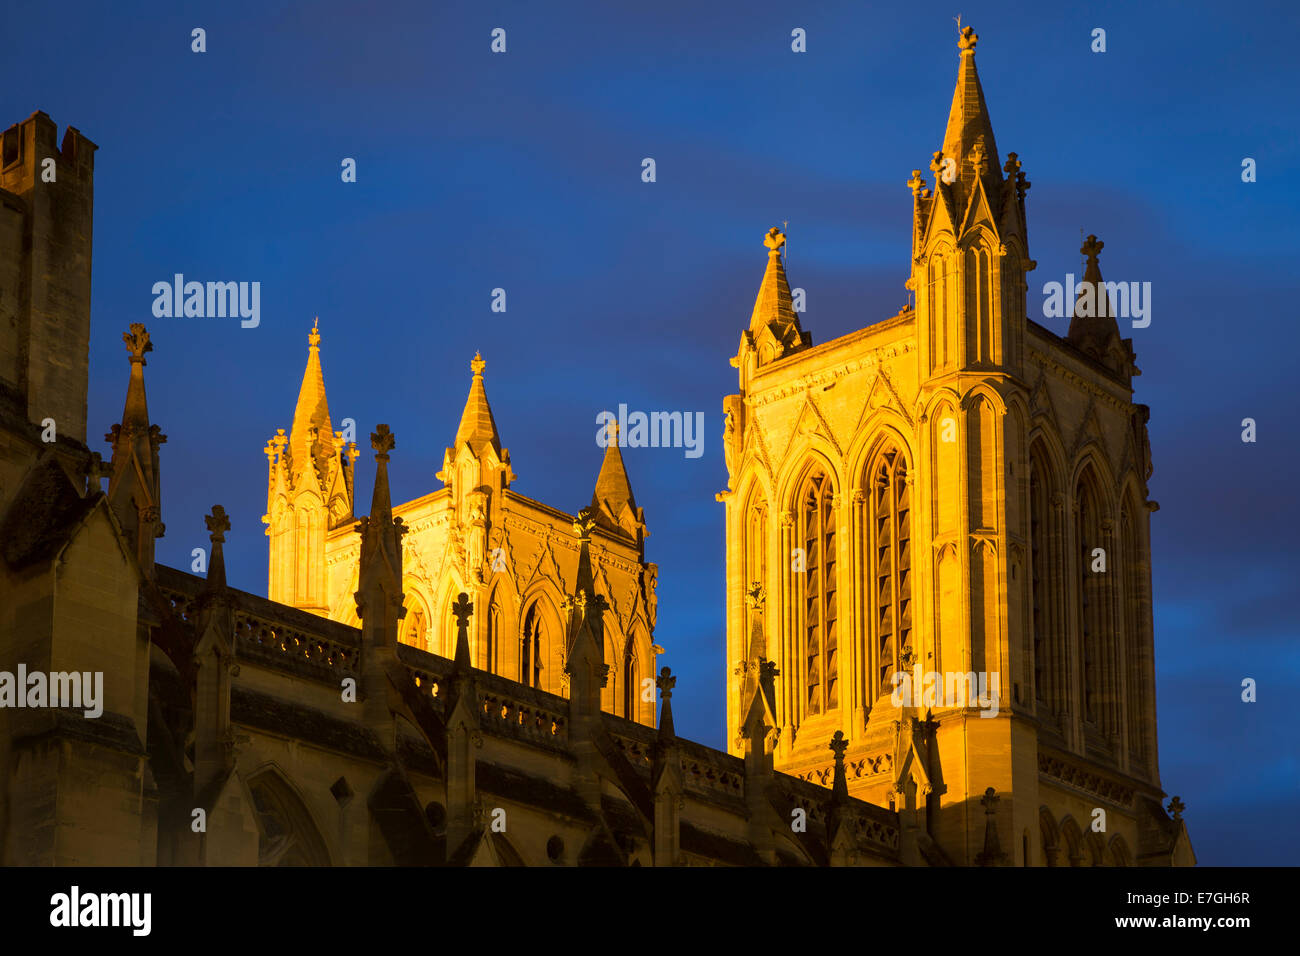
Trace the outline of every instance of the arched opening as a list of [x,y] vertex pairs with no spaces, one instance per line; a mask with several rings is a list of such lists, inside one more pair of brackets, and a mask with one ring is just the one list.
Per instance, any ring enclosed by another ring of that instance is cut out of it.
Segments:
[[1137,773],[1147,773],[1150,764],[1147,732],[1148,686],[1146,676],[1146,663],[1150,651],[1151,639],[1147,625],[1147,594],[1146,563],[1135,518],[1136,506],[1129,495],[1121,511],[1119,570],[1123,594],[1122,607],[1123,635],[1125,654],[1124,667],[1127,693],[1128,739],[1129,762]]
[[622,678],[623,688],[622,715],[630,720],[637,720],[639,708],[639,685],[640,681],[637,660],[633,645],[633,639],[628,639],[622,666]]
[[423,598],[408,589],[405,604],[406,614],[401,623],[399,634],[399,642],[430,652],[430,631],[431,616]]
[[802,670],[803,708],[805,715],[812,716],[835,710],[839,705],[838,669],[837,534],[834,489],[830,476],[822,467],[814,466],[801,483],[796,497],[794,540],[803,553],[794,559],[793,589],[798,596],[795,609],[798,622],[799,664]]
[[1066,713],[1066,673],[1061,642],[1061,607],[1059,580],[1059,538],[1056,527],[1057,481],[1046,449],[1039,439],[1031,444],[1029,458],[1030,535],[1030,586],[1031,598],[1030,627],[1033,664],[1034,699],[1042,715]]
[[870,632],[874,638],[874,690],[877,695],[892,693],[894,672],[906,669],[904,663],[914,652],[912,637],[912,582],[911,487],[908,464],[901,450],[892,443],[885,446],[873,459],[864,477],[866,515],[862,524],[865,536],[863,557],[871,618]]
[[519,668],[518,681],[530,687],[542,688],[542,677],[547,639],[546,626],[540,603],[535,600],[528,607],[525,613],[520,637]]
[[1103,530],[1100,488],[1094,468],[1089,464],[1079,476],[1075,496],[1075,531],[1078,596],[1075,615],[1081,653],[1081,709],[1086,724],[1103,735],[1114,732],[1117,724],[1112,676],[1113,630],[1110,625],[1108,604],[1111,555],[1106,552],[1109,545]]
[[249,781],[248,788],[253,804],[259,832],[259,866],[331,866],[327,848],[308,811],[294,791],[275,770],[264,770]]
[[499,672],[500,640],[501,636],[503,612],[494,590],[489,606],[486,625],[487,629],[484,653],[484,662],[483,669],[494,674]]

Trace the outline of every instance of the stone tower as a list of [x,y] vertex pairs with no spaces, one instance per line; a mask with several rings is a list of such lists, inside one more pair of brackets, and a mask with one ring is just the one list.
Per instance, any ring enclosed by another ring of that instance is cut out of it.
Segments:
[[58,435],[85,445],[86,434],[94,156],[97,147],[71,126],[58,145],[56,124],[43,112],[38,111],[0,136],[0,380],[10,389],[32,423],[54,420]]
[[[579,542],[572,536],[573,516],[517,492],[510,454],[501,439],[483,380],[487,362],[477,353],[470,363],[471,381],[452,444],[444,450],[440,489],[390,508],[406,529],[401,541],[403,613],[398,619],[397,642],[450,658],[463,625],[472,666],[553,694],[568,694],[565,602],[579,576]],[[270,541],[270,599],[354,626],[362,626],[354,598],[361,588],[362,547],[352,519],[354,446],[332,430],[321,366],[319,333],[314,327],[309,338],[309,355],[289,436],[282,430],[265,446],[269,462],[267,531]],[[653,678],[658,647],[654,642],[657,566],[645,561],[646,516],[636,503],[621,451],[616,441],[606,448],[591,498],[588,559],[596,593],[605,601],[600,633],[611,674],[601,689],[604,710],[647,724],[654,721]],[[454,609],[462,592],[473,609],[458,615]]]
[[[777,768],[830,786],[842,754],[846,786],[854,795],[900,811],[904,825],[929,833],[952,862],[967,864],[1189,862],[1185,831],[1163,811],[1155,748],[1153,644],[1150,594],[1147,408],[1132,402],[1133,351],[1109,308],[1078,308],[1069,331],[1052,332],[1027,318],[1026,180],[1016,153],[1001,159],[975,64],[976,34],[968,27],[961,31],[956,86],[939,150],[932,154],[933,188],[913,169],[909,288],[917,304],[857,332],[814,346],[795,309],[780,253],[785,237],[770,230],[766,271],[736,357],[740,392],[724,399],[727,515],[727,710],[731,752],[742,754],[756,673],[777,671],[771,706]],[[1079,300],[1105,301],[1094,236]],[[827,760],[825,741],[840,732],[845,743],[834,762]],[[1107,832],[1088,831],[1098,807],[1109,815]]]

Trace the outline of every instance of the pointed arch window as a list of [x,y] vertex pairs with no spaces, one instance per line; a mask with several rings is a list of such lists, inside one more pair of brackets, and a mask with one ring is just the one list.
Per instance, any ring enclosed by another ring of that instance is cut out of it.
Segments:
[[746,589],[755,582],[766,585],[766,537],[768,521],[768,508],[766,500],[759,494],[754,497],[746,516],[745,541],[745,572],[744,584]]
[[406,604],[406,614],[402,622],[399,640],[403,643],[424,650],[429,650],[428,643],[428,625],[429,619],[427,610],[420,599],[413,596]]
[[638,709],[639,681],[637,662],[633,648],[633,641],[629,640],[623,663],[623,716],[630,720],[637,720]]
[[810,716],[838,708],[838,633],[836,520],[833,485],[825,471],[818,467],[805,479],[798,498],[796,541],[803,550],[803,574],[795,573],[796,582],[801,582],[802,656],[805,713]]
[[502,613],[501,608],[494,595],[490,604],[488,614],[484,669],[490,673],[497,673],[497,665],[502,619]]
[[542,654],[544,635],[544,626],[538,603],[534,602],[529,608],[525,616],[521,635],[519,681],[527,686],[541,688]]
[[1121,515],[1121,550],[1120,557],[1123,591],[1123,623],[1126,654],[1127,698],[1130,762],[1136,768],[1145,771],[1148,766],[1146,726],[1147,690],[1144,665],[1149,641],[1144,610],[1146,603],[1143,568],[1147,565],[1139,544],[1138,531],[1133,518],[1135,508],[1127,501]]
[[870,538],[865,566],[871,570],[868,586],[875,628],[876,654],[876,694],[893,692],[892,676],[902,666],[901,662],[912,650],[911,487],[906,459],[896,447],[889,447],[874,460],[869,472],[867,504],[870,512],[866,524]]
[[1078,603],[1075,611],[1082,658],[1082,709],[1084,720],[1103,732],[1111,730],[1110,695],[1107,691],[1108,667],[1109,630],[1106,620],[1107,574],[1093,571],[1094,549],[1104,548],[1101,516],[1094,476],[1090,468],[1080,478],[1076,493],[1075,538],[1078,558]]
[[1030,573],[1031,611],[1030,617],[1033,661],[1034,699],[1049,712],[1059,713],[1064,710],[1062,670],[1063,664],[1059,646],[1059,599],[1052,583],[1057,565],[1057,554],[1054,544],[1054,483],[1044,450],[1036,441],[1031,447],[1029,459],[1030,527]]

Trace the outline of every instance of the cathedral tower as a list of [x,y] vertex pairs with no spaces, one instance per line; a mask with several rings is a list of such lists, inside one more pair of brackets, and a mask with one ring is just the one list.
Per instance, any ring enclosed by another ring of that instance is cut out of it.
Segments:
[[[767,705],[775,725],[775,767],[828,786],[841,775],[852,794],[899,811],[903,825],[928,834],[952,863],[973,864],[1184,862],[1192,858],[1181,823],[1164,812],[1155,753],[1150,585],[1147,408],[1132,403],[1133,352],[1105,298],[1094,236],[1083,247],[1089,261],[1071,329],[1052,332],[1027,317],[1026,179],[1015,152],[1001,160],[975,62],[977,36],[969,26],[960,33],[958,78],[930,185],[913,169],[909,288],[916,306],[835,340],[814,345],[801,322],[780,255],[784,237],[773,228],[760,290],[737,354],[739,392],[724,399],[727,517],[727,720],[733,753],[741,754],[758,674],[776,677]],[[1110,815],[1107,835],[1083,838],[1098,806]],[[835,761],[827,759],[825,740],[842,733]]]

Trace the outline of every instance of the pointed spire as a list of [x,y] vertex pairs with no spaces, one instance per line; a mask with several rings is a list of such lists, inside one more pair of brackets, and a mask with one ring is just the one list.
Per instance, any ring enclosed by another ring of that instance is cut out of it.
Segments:
[[1094,235],[1089,235],[1079,251],[1087,257],[1084,276],[1079,285],[1067,339],[1083,351],[1109,365],[1114,366],[1112,349],[1118,346],[1120,338],[1119,328],[1100,271],[1098,257],[1105,245]]
[[363,640],[368,644],[395,648],[399,620],[404,614],[402,537],[407,531],[401,518],[392,514],[388,475],[389,452],[396,446],[394,437],[386,424],[379,424],[371,435],[371,444],[375,451],[376,473],[370,514],[361,518],[356,527],[361,539],[356,597],[359,617],[362,621]]
[[372,448],[376,451],[376,474],[369,517],[372,523],[377,520],[391,518],[391,495],[389,486],[388,469],[389,453],[395,446],[395,439],[387,424],[379,424],[375,433],[371,435]]
[[123,336],[130,358],[130,374],[122,422],[113,426],[105,438],[113,447],[110,469],[109,502],[129,538],[133,541],[140,566],[148,574],[154,565],[154,539],[162,536],[164,527],[160,520],[159,446],[168,439],[156,425],[151,425],[149,421],[143,372],[145,354],[153,349],[149,334],[143,324],[133,323]]
[[153,350],[149,334],[141,323],[132,323],[128,333],[123,333],[123,338],[130,356],[130,375],[122,422],[123,427],[132,426],[141,427],[147,432],[149,423],[143,369],[146,364],[145,354]]
[[502,454],[502,447],[483,382],[483,373],[486,364],[478,351],[470,364],[473,375],[470,389],[453,446],[458,448],[467,442],[475,454],[479,455],[487,446],[491,446],[500,458]]
[[990,118],[975,63],[975,47],[979,38],[972,28],[968,26],[962,29],[959,41],[960,57],[959,71],[942,147],[942,157],[936,157],[942,171],[943,161],[950,158],[957,164],[948,177],[956,176],[962,183],[972,183],[974,173],[985,174],[1000,169],[999,157]]
[[471,669],[471,655],[469,646],[468,629],[469,621],[475,606],[469,601],[468,596],[465,592],[460,592],[456,601],[451,608],[456,621],[457,629],[457,637],[454,655],[454,663],[456,672],[459,677],[467,676]]
[[834,755],[834,771],[832,791],[832,801],[839,806],[848,802],[848,792],[844,756],[849,744],[842,731],[837,730],[828,746]]
[[810,338],[804,334],[793,306],[793,299],[783,264],[781,249],[785,242],[785,235],[774,226],[764,237],[764,245],[769,249],[767,266],[758,293],[748,329],[749,338],[753,346],[759,350],[759,363],[764,364],[812,343]]
[[582,509],[578,514],[573,527],[580,540],[580,550],[575,593],[585,595],[589,601],[595,596],[594,579],[590,554],[590,541],[595,522],[591,509]]
[[656,684],[660,691],[662,703],[658,731],[658,737],[661,743],[675,738],[675,730],[671,706],[671,699],[677,678],[672,676],[670,668],[665,665],[656,679]]
[[[606,452],[595,485],[590,509],[597,523],[608,530],[626,533],[636,538],[643,523],[642,512],[637,508],[620,449],[619,428],[617,421],[610,421],[606,432]],[[631,520],[625,525],[620,523],[626,509],[630,510]]]
[[219,504],[213,506],[211,514],[204,518],[209,533],[211,549],[208,565],[206,591],[216,591],[226,588],[226,572],[224,560],[223,546],[226,532],[230,530],[231,525],[224,508]]
[[831,855],[831,865],[851,865],[853,861],[851,846],[851,828],[847,825],[850,815],[850,800],[848,792],[844,756],[849,744],[842,731],[836,730],[828,747],[834,753],[834,761],[832,793],[826,817],[827,846]]
[[653,746],[651,776],[653,799],[653,860],[656,867],[678,865],[680,849],[680,815],[682,787],[682,771],[680,749],[676,738],[671,706],[671,699],[676,680],[665,665],[656,681],[662,700],[657,738]]
[[590,551],[590,538],[595,522],[589,509],[583,509],[575,520],[574,529],[581,541],[576,581],[573,594],[565,600],[563,608],[567,616],[565,671],[569,675],[571,718],[585,718],[600,714],[601,691],[608,681],[609,666],[604,662],[604,612],[609,608],[605,598],[596,593]]
[[327,457],[333,452],[333,437],[320,358],[320,337],[317,318],[309,335],[309,355],[300,390],[289,438],[289,449],[293,469],[297,472],[311,459]]

